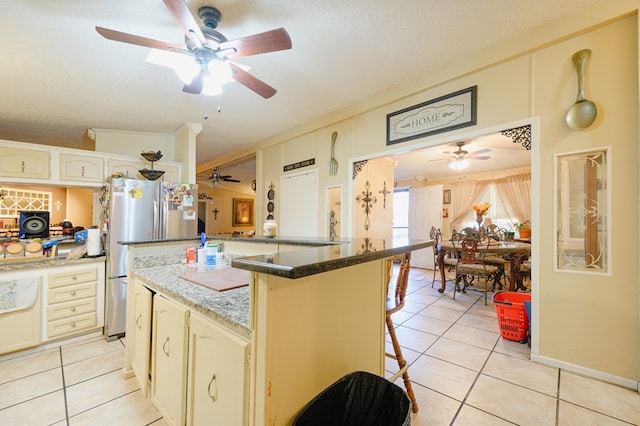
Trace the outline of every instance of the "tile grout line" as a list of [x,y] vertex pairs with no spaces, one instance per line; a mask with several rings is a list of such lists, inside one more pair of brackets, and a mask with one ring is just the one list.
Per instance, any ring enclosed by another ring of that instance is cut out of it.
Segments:
[[66,386],[64,371],[64,365],[62,353],[62,349],[61,345],[58,349],[59,353],[61,369],[62,386],[64,401],[65,415],[66,425],[68,426],[70,425],[69,420],[69,414],[67,397]]

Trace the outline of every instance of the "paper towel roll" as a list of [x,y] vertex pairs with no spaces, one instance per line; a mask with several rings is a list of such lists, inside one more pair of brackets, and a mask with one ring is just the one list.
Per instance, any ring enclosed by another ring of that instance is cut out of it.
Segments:
[[101,233],[100,229],[95,228],[91,228],[86,231],[88,231],[86,243],[87,249],[87,256],[99,256],[101,253]]

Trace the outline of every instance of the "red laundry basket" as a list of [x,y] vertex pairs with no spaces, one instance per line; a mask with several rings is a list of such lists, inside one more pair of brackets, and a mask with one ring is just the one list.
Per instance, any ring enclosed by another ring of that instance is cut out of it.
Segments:
[[528,302],[532,299],[530,294],[513,292],[499,292],[494,295],[493,302],[495,306],[501,334],[504,339],[526,343],[529,324],[528,316],[526,314],[524,302]]

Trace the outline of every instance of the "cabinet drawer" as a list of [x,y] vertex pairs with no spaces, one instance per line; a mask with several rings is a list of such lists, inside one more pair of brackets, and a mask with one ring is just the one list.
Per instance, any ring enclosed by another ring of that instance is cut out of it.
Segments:
[[65,334],[74,333],[95,327],[97,323],[96,314],[94,313],[87,314],[71,317],[60,321],[50,322],[47,325],[47,334],[49,338],[56,337]]
[[96,309],[96,298],[89,298],[47,306],[47,320],[51,321],[76,315],[90,313],[95,313]]
[[87,283],[85,284],[80,284],[53,289],[48,289],[47,296],[48,305],[51,305],[55,303],[77,300],[89,297],[96,297],[96,283]]
[[97,281],[97,268],[86,268],[88,269],[81,270],[74,272],[69,272],[57,274],[50,274],[48,277],[49,287],[50,289],[73,284],[77,284],[86,282]]

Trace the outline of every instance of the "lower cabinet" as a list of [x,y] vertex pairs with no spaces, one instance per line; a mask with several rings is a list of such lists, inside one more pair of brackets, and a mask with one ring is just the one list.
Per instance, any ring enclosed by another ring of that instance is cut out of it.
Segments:
[[[132,368],[145,394],[150,376],[152,401],[169,425],[209,425],[240,426],[249,424],[249,365],[250,347],[249,342],[241,338],[197,312],[192,312],[184,306],[159,294],[155,294],[136,279],[134,285],[134,307],[133,352]],[[152,371],[149,377],[149,365]]]
[[135,279],[134,284],[133,298],[134,326],[132,332],[133,336],[132,355],[132,369],[139,384],[141,390],[144,396],[148,396],[148,388],[150,368],[150,363],[152,303],[152,292]]
[[249,376],[248,371],[249,343],[239,338],[196,313],[192,313],[190,317],[187,407],[187,425],[248,425],[248,402]]
[[104,262],[68,266],[63,266],[46,270],[47,274],[46,299],[46,324],[44,341],[71,336],[98,329],[104,325]]
[[153,330],[151,398],[154,403],[163,416],[168,424],[185,425],[186,384],[187,340],[187,323],[189,312],[186,308],[161,296],[155,295],[153,302]]
[[[33,276],[33,271],[29,273],[4,274],[0,280],[0,354],[7,353],[39,345],[41,341],[41,278]],[[35,294],[28,295],[29,301],[23,300],[22,294],[23,290],[31,292],[35,291]],[[28,284],[23,284],[26,279]],[[25,290],[24,287],[30,287]]]

